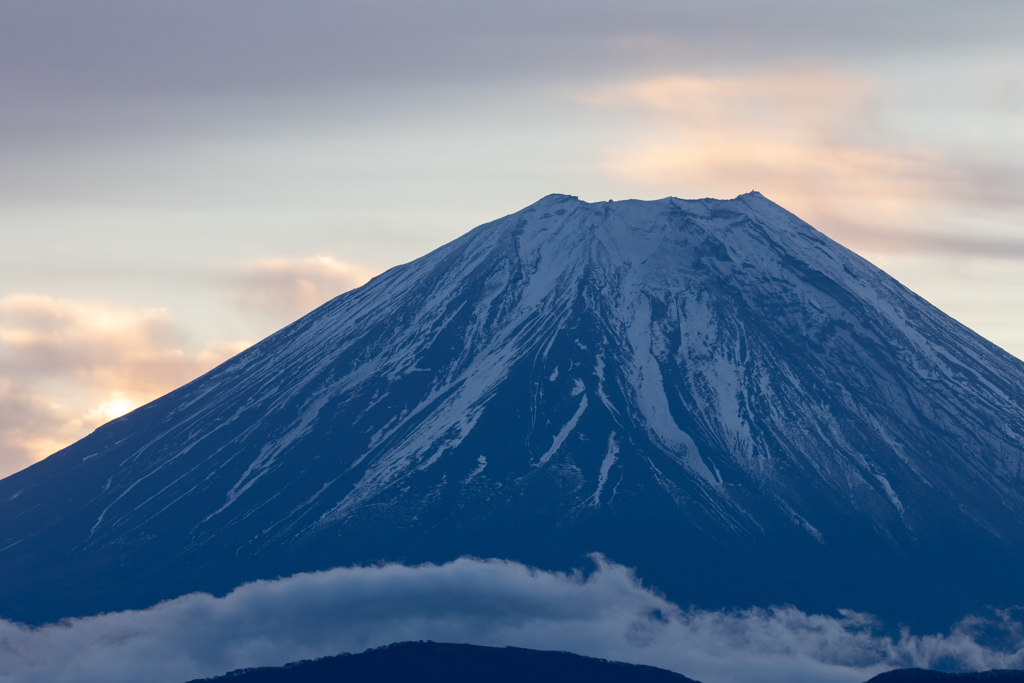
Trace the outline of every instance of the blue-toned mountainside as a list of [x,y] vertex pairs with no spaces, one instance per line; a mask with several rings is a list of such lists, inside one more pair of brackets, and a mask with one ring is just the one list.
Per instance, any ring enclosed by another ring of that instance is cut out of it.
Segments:
[[197,680],[189,683],[335,683],[339,681],[385,683],[517,683],[527,681],[534,683],[698,683],[682,675],[654,667],[607,661],[564,652],[541,651],[514,647],[499,648],[460,644],[425,642],[404,642],[360,653],[299,662],[282,667],[270,667],[236,671],[216,678]]
[[876,268],[755,192],[729,200],[588,203],[558,194],[473,231],[414,262],[399,266],[327,304],[196,380],[0,483],[0,616],[34,622],[139,606],[199,589],[222,593],[247,580],[354,563],[444,561],[463,555],[510,558],[547,569],[586,567],[592,551],[627,565],[677,603],[711,608],[789,603],[815,613],[850,607],[920,628],[944,628],[970,610],[1024,603],[1024,364],[948,317]]

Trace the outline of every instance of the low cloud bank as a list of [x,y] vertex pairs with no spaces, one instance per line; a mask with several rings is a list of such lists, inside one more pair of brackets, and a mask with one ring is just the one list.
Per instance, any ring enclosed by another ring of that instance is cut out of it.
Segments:
[[1020,667],[1024,661],[1024,637],[1017,622],[999,624],[1009,636],[1010,648],[999,652],[976,643],[974,635],[984,624],[967,619],[946,635],[886,637],[875,635],[871,617],[846,611],[839,617],[809,615],[790,607],[726,612],[682,610],[639,583],[629,569],[597,558],[598,568],[588,576],[540,571],[509,561],[462,559],[443,565],[344,568],[243,585],[221,599],[194,593],[143,610],[104,614],[35,628],[0,620],[0,680],[5,683],[118,682],[178,683],[243,667],[277,665],[301,659],[358,651],[398,641],[427,640],[558,650],[668,668],[707,683],[860,682],[888,668],[953,663],[972,669]]

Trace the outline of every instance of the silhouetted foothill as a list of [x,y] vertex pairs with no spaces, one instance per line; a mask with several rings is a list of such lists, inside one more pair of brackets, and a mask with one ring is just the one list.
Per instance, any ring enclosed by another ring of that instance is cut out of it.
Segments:
[[984,672],[966,673],[951,673],[912,668],[895,670],[880,674],[870,679],[867,683],[1024,683],[1024,670],[993,670]]
[[196,680],[189,683],[336,683],[340,682],[363,683],[688,683],[697,683],[679,674],[653,667],[614,662],[566,653],[510,647],[502,648],[428,642],[407,642],[358,653],[295,663],[283,667],[240,670],[216,678]]

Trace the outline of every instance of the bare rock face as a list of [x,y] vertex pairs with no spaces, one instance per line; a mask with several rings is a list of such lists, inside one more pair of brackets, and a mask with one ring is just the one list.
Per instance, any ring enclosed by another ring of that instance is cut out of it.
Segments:
[[463,555],[509,558],[552,570],[587,566],[592,551],[629,566],[676,603],[710,608],[791,603],[809,612],[851,608],[923,628],[943,628],[972,610],[1024,602],[1024,363],[952,320],[878,269],[755,192],[729,200],[588,203],[558,194],[489,224],[330,302],[188,385],[103,427],[76,444],[0,483],[0,616],[33,622],[150,604],[197,589],[223,593],[244,581],[354,563],[444,561]]

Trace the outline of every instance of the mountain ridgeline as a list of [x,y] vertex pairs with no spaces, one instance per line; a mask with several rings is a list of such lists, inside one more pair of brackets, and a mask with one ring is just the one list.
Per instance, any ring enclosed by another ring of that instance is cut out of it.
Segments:
[[587,553],[599,552],[630,567],[677,604],[711,608],[788,603],[815,613],[850,608],[921,628],[943,628],[973,610],[1024,602],[1024,364],[950,318],[867,262],[755,192],[731,200],[587,202],[559,194],[481,227],[330,302],[184,387],[104,426],[79,442],[0,483],[0,616],[32,623],[138,606],[197,590],[224,593],[244,581],[356,563],[445,561],[464,555],[513,559],[546,569],[587,567]]

